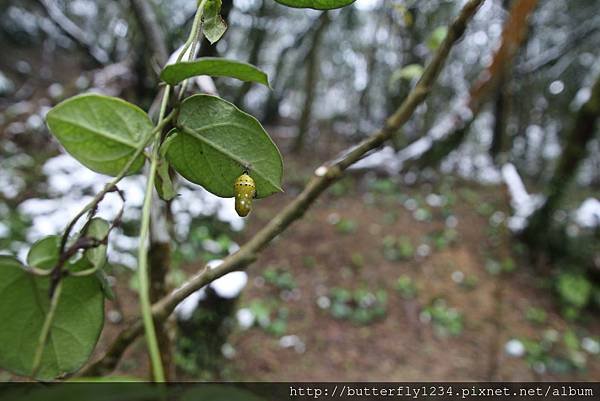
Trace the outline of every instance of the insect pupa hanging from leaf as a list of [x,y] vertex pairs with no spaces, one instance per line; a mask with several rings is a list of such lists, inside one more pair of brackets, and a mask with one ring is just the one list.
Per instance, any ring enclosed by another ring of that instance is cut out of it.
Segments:
[[248,215],[251,211],[252,205],[253,200],[256,195],[256,186],[254,180],[246,172],[236,179],[234,183],[235,205],[235,209],[239,216],[244,217]]

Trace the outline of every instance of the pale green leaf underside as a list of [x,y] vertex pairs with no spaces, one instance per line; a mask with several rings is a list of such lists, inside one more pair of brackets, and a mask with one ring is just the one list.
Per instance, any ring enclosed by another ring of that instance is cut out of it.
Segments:
[[[50,110],[47,115],[48,127],[68,153],[84,165],[94,171],[113,176],[117,175],[133,155],[138,146],[142,144],[153,129],[153,125],[147,114],[136,106],[117,98],[94,94],[85,94],[65,100]],[[144,163],[144,157],[139,155],[129,173],[137,172]]]
[[220,14],[222,6],[222,0],[208,0],[204,10],[203,25],[203,33],[212,45],[221,38],[227,29],[227,25]]
[[238,79],[244,81],[260,83],[268,87],[269,85],[267,74],[262,71],[253,65],[233,60],[229,60],[221,58],[204,58],[191,62],[182,62],[165,67],[161,74],[161,79],[171,85],[175,85],[188,78],[200,75],[206,75],[214,77],[229,77]]
[[48,236],[34,243],[31,247],[27,256],[27,264],[32,267],[43,269],[50,269],[54,267],[58,261],[59,257],[60,236]]
[[[93,218],[88,225],[86,235],[97,240],[103,240],[107,235],[111,225],[105,220],[100,218]],[[85,255],[88,260],[94,267],[99,268],[103,267],[106,262],[107,254],[107,245],[100,245],[100,246],[90,249],[85,252]]]
[[339,8],[347,6],[355,2],[355,0],[274,0],[281,4],[289,7],[302,8],[311,8],[315,9],[324,10]]
[[204,95],[195,95],[185,100],[182,104],[177,124],[179,128],[174,130],[175,137],[169,141],[169,145],[166,155],[168,161],[182,176],[194,183],[201,185],[210,192],[221,197],[234,197],[233,186],[235,179],[246,170],[255,181],[257,189],[257,197],[262,198],[281,191],[280,187],[283,171],[283,164],[279,150],[257,120],[248,114],[241,111],[232,104],[214,96]]
[[[49,306],[48,290],[50,281],[49,277],[36,277],[24,271],[18,261],[12,257],[0,256],[0,319],[2,326],[0,333],[0,367],[23,376],[31,375],[33,358],[43,322]],[[48,380],[76,371],[87,361],[93,350],[100,334],[104,320],[103,296],[97,278],[92,277],[72,277],[64,279],[63,290],[46,346],[37,378]]]

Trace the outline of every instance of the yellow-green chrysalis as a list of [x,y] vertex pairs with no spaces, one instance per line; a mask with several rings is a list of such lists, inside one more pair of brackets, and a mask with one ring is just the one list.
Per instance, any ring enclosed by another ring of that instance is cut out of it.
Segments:
[[253,198],[256,196],[256,188],[254,180],[248,174],[244,173],[236,179],[234,183],[235,205],[235,209],[239,216],[244,217],[248,215],[251,211]]

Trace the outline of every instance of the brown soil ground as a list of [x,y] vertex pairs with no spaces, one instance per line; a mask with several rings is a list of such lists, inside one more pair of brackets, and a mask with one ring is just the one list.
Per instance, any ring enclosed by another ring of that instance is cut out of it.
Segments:
[[[434,209],[431,222],[419,222],[392,196],[375,194],[374,201],[365,197],[364,178],[353,177],[347,193],[340,197],[327,193],[297,222],[263,252],[259,260],[249,268],[250,281],[239,303],[246,306],[252,299],[279,299],[279,290],[256,280],[268,266],[284,267],[294,276],[300,295],[299,299],[284,302],[289,311],[286,333],[296,335],[307,345],[304,353],[280,347],[278,338],[259,328],[235,332],[229,341],[236,351],[234,358],[227,362],[228,380],[311,381],[406,381],[433,380],[462,381],[485,380],[600,380],[600,357],[588,355],[586,369],[567,373],[536,373],[523,358],[509,357],[504,350],[506,342],[513,338],[541,339],[544,329],[556,329],[562,335],[569,326],[581,336],[600,336],[600,322],[588,316],[586,324],[575,324],[564,320],[552,291],[543,285],[543,275],[523,258],[517,258],[517,269],[511,273],[492,275],[485,269],[486,257],[501,259],[511,254],[511,236],[505,230],[494,243],[488,237],[489,218],[477,212],[477,205],[458,196],[453,211],[458,220],[458,242],[442,250],[432,249],[430,256],[392,263],[382,256],[382,239],[387,235],[404,235],[413,239],[413,244],[445,224],[439,209]],[[385,289],[389,295],[385,316],[369,325],[359,326],[347,320],[337,320],[316,304],[317,297],[331,287]],[[297,158],[285,158],[288,163],[286,193],[258,202],[247,227],[236,240],[241,243],[262,227],[299,189],[299,185],[316,166],[301,165]],[[421,322],[420,312],[435,299],[441,297],[464,315],[464,329],[459,336],[440,336],[431,323]],[[116,374],[147,376],[147,363],[143,341],[138,341],[127,353]],[[478,186],[456,180],[456,190],[467,187],[479,196],[479,202],[488,202],[497,209],[509,213],[503,188]],[[402,299],[393,287],[400,274],[410,276],[419,288],[418,296],[411,300]],[[135,296],[128,288],[118,288],[125,317],[137,314]],[[333,214],[356,222],[356,232],[343,234],[328,222]],[[537,325],[524,318],[530,307],[543,308],[547,313],[546,322]],[[466,290],[450,278],[454,270],[477,280],[474,287]],[[122,325],[107,323],[98,350],[102,350]],[[423,196],[435,191],[435,186],[426,184],[405,190],[409,196]],[[365,264],[357,267],[351,254],[361,254]],[[329,145],[323,155],[310,155],[321,160],[334,152]],[[396,211],[396,222],[389,224],[389,210]],[[560,340],[555,354],[566,353]],[[191,273],[202,265],[186,267]],[[178,379],[189,380],[194,378],[182,374]],[[306,262],[306,255],[313,258],[309,267]]]

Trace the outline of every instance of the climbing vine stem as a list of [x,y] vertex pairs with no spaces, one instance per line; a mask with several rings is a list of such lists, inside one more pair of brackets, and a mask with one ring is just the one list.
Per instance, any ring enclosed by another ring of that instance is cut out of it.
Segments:
[[[142,212],[138,252],[138,271],[140,306],[148,350],[152,367],[154,382],[165,382],[165,375],[160,353],[151,307],[148,262],[149,240],[151,211],[155,177],[159,160],[159,150],[161,142],[161,135],[155,135],[150,158],[150,163]],[[188,50],[190,50],[189,60],[193,60],[196,46],[199,36],[203,11],[208,0],[202,0],[199,4],[189,37],[178,55],[176,62],[180,62]],[[164,89],[157,125],[164,127],[163,122],[169,102],[172,87],[168,84]],[[185,86],[181,85],[183,91]]]
[[62,280],[58,282],[58,283],[52,295],[50,306],[45,318],[35,352],[32,367],[32,376],[36,376],[39,370],[41,363],[44,349],[48,339],[50,330],[62,291]]

